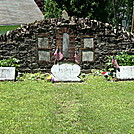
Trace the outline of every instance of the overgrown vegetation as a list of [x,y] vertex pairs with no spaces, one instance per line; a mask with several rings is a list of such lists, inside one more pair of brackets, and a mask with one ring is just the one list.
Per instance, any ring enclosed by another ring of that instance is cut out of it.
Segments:
[[124,51],[119,54],[121,55],[117,55],[116,58],[119,63],[120,66],[134,66],[134,55],[129,55],[125,53],[127,52]]
[[134,96],[133,91],[134,83],[133,81],[121,82],[111,82],[107,81],[101,76],[85,75],[84,82],[82,83],[50,83],[43,80],[37,81],[30,81],[4,82],[0,82],[0,99],[1,97],[0,106],[0,128],[1,134],[64,134],[115,134],[130,134],[134,133],[133,125],[134,123],[133,109],[134,105]]
[[55,1],[51,0],[46,0],[44,11],[45,11],[44,17],[47,18],[60,18],[61,16],[62,11],[61,8],[60,9],[58,5]]
[[0,67],[19,67],[19,63],[18,65],[19,61],[19,59],[12,57],[10,57],[7,59],[0,60]]
[[[119,66],[134,66],[134,55],[128,55],[125,51],[121,52],[119,52],[121,53],[115,56],[117,63],[118,61]],[[114,66],[112,62],[112,60],[113,56],[109,56],[108,58],[108,62],[106,64],[106,70],[109,71],[114,70]]]
[[25,73],[20,76],[17,77],[17,80],[26,81],[30,81],[28,80],[32,81],[45,80],[46,82],[46,77],[51,74],[47,73],[44,73],[46,74],[39,72],[35,73]]
[[131,0],[100,0],[102,1],[98,0],[63,0],[65,1],[59,0],[45,0],[46,3],[44,8],[45,12],[44,14],[46,18],[57,18],[61,17],[61,14],[63,10],[66,10],[68,12],[69,16],[84,17],[84,18],[87,17],[91,19],[95,19],[99,21],[110,23],[117,27],[120,25],[118,24],[122,24],[122,20],[125,21],[126,25],[126,26],[128,29],[128,31],[131,24],[133,7],[133,1]]

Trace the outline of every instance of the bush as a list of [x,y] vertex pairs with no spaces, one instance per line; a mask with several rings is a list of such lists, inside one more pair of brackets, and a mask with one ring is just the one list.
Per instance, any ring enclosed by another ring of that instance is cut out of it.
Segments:
[[[134,66],[134,55],[129,55],[125,53],[127,52],[122,51],[124,52],[120,52],[120,54],[115,56],[117,63],[118,61],[119,66]],[[108,58],[108,62],[106,64],[106,70],[108,71],[115,70],[114,67],[113,62],[112,64],[112,60],[113,56],[109,56]]]
[[18,65],[19,61],[19,60],[15,58],[11,57],[8,59],[6,59],[0,60],[0,67],[19,67],[19,63]]
[[134,55],[129,55],[125,53],[127,52],[122,51],[124,52],[119,53],[121,54],[116,56],[116,60],[117,60],[119,65],[122,66],[134,66]]
[[40,72],[37,73],[26,73],[22,74],[22,76],[17,78],[17,80],[28,81],[26,80],[35,81],[42,80],[46,80],[46,76],[50,75],[47,73],[43,74]]

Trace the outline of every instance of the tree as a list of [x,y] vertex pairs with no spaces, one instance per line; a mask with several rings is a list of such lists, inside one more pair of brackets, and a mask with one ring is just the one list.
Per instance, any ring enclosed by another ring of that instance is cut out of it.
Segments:
[[68,12],[69,16],[85,17],[93,17],[92,15],[94,11],[95,10],[93,10],[96,5],[97,7],[98,2],[97,4],[94,0],[87,1],[89,0],[63,0],[65,1],[53,0],[56,1],[59,6],[62,10],[66,10]]
[[107,18],[108,18],[107,22],[111,23],[115,26],[118,27],[119,24],[122,24],[123,20],[126,21],[126,26],[129,30],[129,27],[131,24],[132,11],[133,5],[133,1],[129,0],[108,0],[108,1],[105,8],[108,15]]
[[61,8],[59,8],[59,6],[55,1],[51,0],[47,0],[45,1],[44,12],[44,17],[47,18],[59,18],[61,16],[61,12],[62,12]]
[[98,3],[97,3],[93,0],[87,1],[89,0],[66,0],[62,1],[56,0],[46,0],[45,9],[45,18],[58,17],[62,16],[61,15],[61,11],[64,10],[66,10],[68,12],[69,16],[85,17],[88,17],[95,18],[93,17],[94,7],[96,7]]
[[130,28],[129,27],[132,19],[131,20],[132,15],[133,1],[131,0],[89,0],[63,0],[44,0],[46,1],[45,8],[45,17],[47,18],[51,18],[55,17],[57,18],[61,17],[61,14],[63,10],[66,10],[68,12],[69,16],[86,17],[93,19],[99,20],[103,22],[107,22],[112,24],[117,27],[118,27],[119,24],[122,24],[122,20],[126,20],[126,27]]

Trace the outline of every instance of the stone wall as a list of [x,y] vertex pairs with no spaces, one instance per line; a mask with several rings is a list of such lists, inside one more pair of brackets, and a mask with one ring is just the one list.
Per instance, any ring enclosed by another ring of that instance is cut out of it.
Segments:
[[[30,24],[24,25],[17,29],[0,36],[0,59],[6,59],[11,56],[13,56],[20,59],[20,66],[19,70],[22,72],[29,72],[46,71],[50,69],[54,63],[55,59],[54,54],[57,45],[62,51],[63,37],[63,33],[68,33],[70,38],[70,42],[69,50],[70,56],[68,60],[64,59],[64,61],[74,61],[74,52],[77,51],[79,55],[80,65],[83,69],[89,69],[93,68],[100,69],[104,66],[107,61],[107,56],[118,53],[121,51],[126,51],[129,53],[134,54],[134,38],[131,34],[127,32],[120,26],[117,30],[108,23],[104,23],[94,20],[79,18],[72,17],[70,20],[58,19],[55,18],[32,23]],[[50,61],[39,61],[39,55],[38,50],[39,52],[38,43],[40,37],[48,37],[48,47],[45,51],[50,52]],[[87,50],[93,52],[93,61],[88,61],[84,60],[82,56],[85,55]],[[87,43],[86,38],[93,38],[93,46],[90,48],[84,48],[84,43]]]

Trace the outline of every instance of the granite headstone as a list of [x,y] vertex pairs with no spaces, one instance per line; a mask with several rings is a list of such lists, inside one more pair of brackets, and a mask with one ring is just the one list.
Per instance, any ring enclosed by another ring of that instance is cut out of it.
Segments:
[[82,80],[78,77],[80,73],[80,66],[76,64],[60,64],[62,65],[55,64],[57,65],[53,65],[51,69],[51,71],[54,76],[54,80],[57,81],[80,81]]

